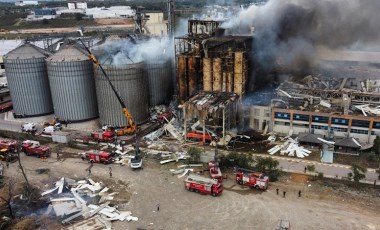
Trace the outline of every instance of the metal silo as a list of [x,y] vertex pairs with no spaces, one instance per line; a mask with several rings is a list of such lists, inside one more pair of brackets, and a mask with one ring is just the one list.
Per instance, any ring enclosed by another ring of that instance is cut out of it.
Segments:
[[173,85],[172,80],[171,72],[172,74],[171,65],[171,60],[164,61],[166,60],[157,60],[155,61],[150,61],[146,63],[145,67],[147,75],[149,90],[149,104],[151,107],[162,104],[168,103],[172,94]]
[[[121,97],[123,98],[128,109],[132,115],[135,123],[138,124],[145,122],[149,117],[148,94],[148,90],[146,77],[144,75],[144,66],[143,62],[139,62],[132,64],[108,65],[102,65],[113,84]],[[127,125],[127,121],[122,112],[122,107],[118,101],[116,95],[115,95],[100,69],[96,66],[94,66],[95,70],[96,87],[96,91],[98,103],[100,122],[103,125],[111,125],[117,127],[122,127]]]
[[53,102],[55,116],[61,119],[72,121],[80,121],[89,120],[98,117],[98,113],[95,88],[95,82],[92,62],[86,54],[81,50],[73,45],[67,45],[53,55],[46,59],[48,74]]
[[45,59],[48,57],[49,53],[31,44],[24,44],[6,54],[4,57],[5,70],[13,104],[13,110],[15,114],[25,116],[36,116],[50,114],[53,112],[52,100],[51,98],[47,73]]

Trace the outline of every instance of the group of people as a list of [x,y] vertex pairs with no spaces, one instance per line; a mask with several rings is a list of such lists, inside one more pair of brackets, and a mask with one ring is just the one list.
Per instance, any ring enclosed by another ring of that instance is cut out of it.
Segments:
[[[279,188],[276,188],[276,194],[279,195]],[[301,197],[301,190],[299,190],[298,193],[298,197]],[[286,191],[283,191],[283,196],[285,199],[286,195]]]

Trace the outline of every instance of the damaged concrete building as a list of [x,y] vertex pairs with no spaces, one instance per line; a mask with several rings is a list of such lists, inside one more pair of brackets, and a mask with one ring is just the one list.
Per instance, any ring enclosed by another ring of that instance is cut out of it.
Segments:
[[[189,125],[200,121],[203,128],[200,135],[203,142],[210,137],[205,134],[206,127],[211,125],[214,131],[223,129],[222,136],[224,140],[226,130],[235,129],[238,123],[238,110],[241,110],[241,98],[246,94],[246,84],[248,80],[249,72],[250,53],[252,49],[252,36],[224,36],[224,30],[218,27],[223,21],[201,20],[188,20],[188,35],[175,38],[175,47],[179,102],[184,105],[184,125],[186,131]],[[213,115],[221,119],[219,121],[214,120],[212,125],[207,123]],[[200,102],[204,102],[200,107]]]

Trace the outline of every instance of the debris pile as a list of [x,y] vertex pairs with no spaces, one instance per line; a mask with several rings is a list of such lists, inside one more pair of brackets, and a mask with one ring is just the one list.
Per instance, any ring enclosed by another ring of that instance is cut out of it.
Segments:
[[[137,221],[139,218],[132,216],[131,211],[120,211],[116,209],[118,208],[109,206],[110,201],[114,199],[114,195],[118,194],[117,192],[109,193],[109,188],[104,186],[102,182],[96,182],[91,179],[77,181],[67,178],[62,178],[54,184],[54,188],[46,191],[41,194],[43,196],[50,194],[51,196],[49,205],[45,214],[49,215],[54,211],[55,216],[63,218],[62,223],[64,224],[68,223],[77,218],[82,217],[84,220],[65,229],[78,229],[79,226],[95,226],[100,225],[99,229],[111,229],[112,227],[111,221],[119,220],[122,221],[126,220],[129,221]],[[56,190],[58,192],[53,195]]]
[[310,156],[308,155],[312,152],[303,147],[298,145],[298,141],[293,139],[289,137],[287,137],[285,143],[281,145],[277,145],[267,151],[270,155],[274,155],[276,153],[280,151],[280,153],[281,155],[288,154],[288,156],[296,156],[299,158],[303,158],[306,156]]

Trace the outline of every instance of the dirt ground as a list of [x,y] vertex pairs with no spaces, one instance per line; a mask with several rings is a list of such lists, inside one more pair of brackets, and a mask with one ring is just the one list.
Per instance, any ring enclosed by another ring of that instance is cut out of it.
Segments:
[[[156,159],[145,159],[144,164],[144,169],[133,171],[126,166],[112,165],[113,177],[108,176],[108,165],[94,164],[91,177],[97,181],[102,181],[116,191],[120,192],[115,203],[129,211],[140,219],[136,222],[112,222],[114,229],[275,229],[278,220],[283,219],[289,220],[293,229],[380,229],[380,190],[375,194],[347,190],[344,186],[329,186],[316,182],[309,181],[307,177],[295,174],[283,177],[277,182],[270,183],[269,189],[265,191],[259,191],[246,188],[236,184],[233,179],[233,173],[228,173],[228,179],[223,181],[224,190],[220,198],[192,193],[183,188],[183,178],[179,179],[171,174],[168,169],[177,167],[174,163],[161,166]],[[57,161],[55,153],[46,161],[33,157],[22,156],[22,160],[30,181],[42,190],[46,190],[60,177],[68,177],[74,179],[81,179],[89,176],[85,170],[89,165],[74,153],[82,151],[66,148],[58,148],[66,154],[61,161]],[[16,163],[12,163],[5,172],[6,176],[11,175],[20,176]],[[49,172],[39,174],[35,171],[39,168],[49,168]],[[297,198],[299,189],[302,193],[301,198]],[[283,191],[286,191],[286,198],[282,197]],[[276,196],[276,187],[280,194]],[[156,211],[158,203],[161,209]]]

